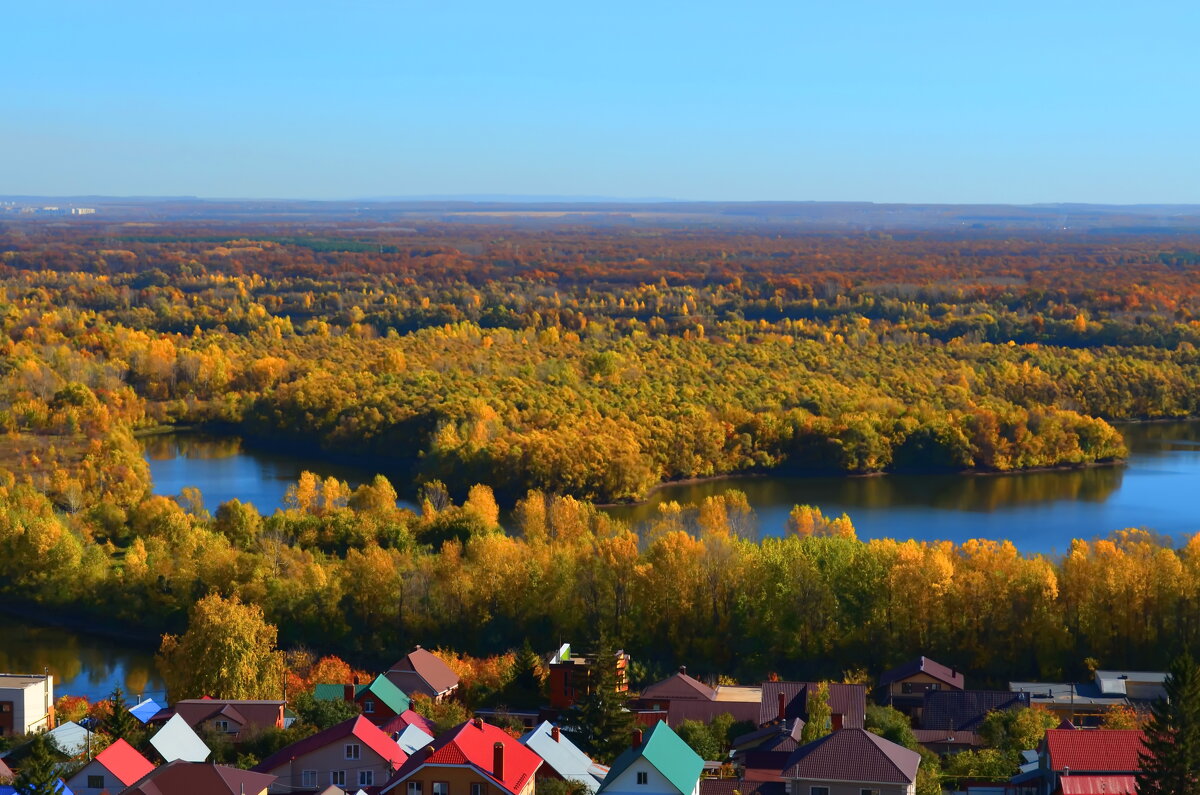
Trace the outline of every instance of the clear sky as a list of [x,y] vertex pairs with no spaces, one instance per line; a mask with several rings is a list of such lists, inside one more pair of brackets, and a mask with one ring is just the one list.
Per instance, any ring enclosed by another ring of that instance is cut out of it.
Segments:
[[392,0],[388,2],[225,0],[5,0],[0,18],[5,34],[0,90],[0,194],[338,198],[501,193],[733,200],[861,200],[885,202],[1015,202],[1200,203],[1200,2],[1022,0],[973,1],[745,0],[741,2]]

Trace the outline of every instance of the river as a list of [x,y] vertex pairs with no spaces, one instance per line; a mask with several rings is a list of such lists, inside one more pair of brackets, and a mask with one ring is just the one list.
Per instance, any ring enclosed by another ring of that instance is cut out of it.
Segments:
[[[697,502],[710,495],[733,489],[744,491],[757,516],[759,532],[768,536],[782,533],[793,504],[817,505],[827,515],[849,514],[860,537],[964,541],[971,538],[1010,539],[1024,552],[1064,553],[1072,538],[1093,538],[1126,527],[1146,527],[1173,537],[1200,531],[1200,519],[1192,499],[1200,489],[1200,421],[1121,425],[1132,454],[1124,465],[991,475],[943,474],[860,477],[734,477],[661,487],[645,503],[607,508],[611,514],[637,524],[652,518],[663,501]],[[353,485],[370,479],[378,471],[390,475],[387,466],[373,467],[368,460],[352,466],[316,457],[286,454],[254,446],[238,437],[180,433],[146,438],[144,443],[157,493],[174,495],[190,485],[200,489],[210,510],[234,496],[268,513],[282,506],[285,491],[304,470],[349,481]]]

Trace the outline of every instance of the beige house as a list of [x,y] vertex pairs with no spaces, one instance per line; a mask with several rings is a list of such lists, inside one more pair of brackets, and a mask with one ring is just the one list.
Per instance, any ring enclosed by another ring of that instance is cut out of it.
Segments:
[[331,785],[353,792],[360,788],[380,787],[408,758],[407,754],[387,735],[361,715],[277,751],[252,770],[277,777],[270,787],[270,793],[286,793],[302,790],[316,791]]
[[23,734],[54,728],[53,706],[54,702],[53,675],[19,674],[0,674],[0,736]]

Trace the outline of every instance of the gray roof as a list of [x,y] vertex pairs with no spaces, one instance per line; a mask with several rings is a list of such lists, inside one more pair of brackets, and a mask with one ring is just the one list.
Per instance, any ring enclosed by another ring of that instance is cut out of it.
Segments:
[[48,736],[52,738],[59,749],[68,756],[74,756],[85,753],[88,745],[89,731],[81,725],[73,721],[68,721],[47,732]]
[[411,755],[421,748],[433,742],[434,738],[414,724],[409,724],[400,734],[396,739],[396,742],[405,753]]
[[210,750],[182,716],[175,714],[150,739],[150,743],[168,763],[178,760],[190,762],[204,762],[210,754]]
[[1107,695],[1122,695],[1137,700],[1157,700],[1166,696],[1164,685],[1167,674],[1162,672],[1118,671],[1099,670],[1095,671],[1095,682],[1101,692]]
[[553,736],[553,727],[550,722],[545,721],[520,738],[520,742],[542,758],[548,767],[552,769],[563,778],[581,783],[591,793],[596,793],[603,779],[604,772],[582,751],[560,732],[557,742]]
[[1123,694],[1103,694],[1099,687],[1093,683],[1054,683],[1032,682],[1009,682],[1010,691],[1029,693],[1031,704],[1043,704],[1089,706],[1090,705],[1103,706],[1129,703]]

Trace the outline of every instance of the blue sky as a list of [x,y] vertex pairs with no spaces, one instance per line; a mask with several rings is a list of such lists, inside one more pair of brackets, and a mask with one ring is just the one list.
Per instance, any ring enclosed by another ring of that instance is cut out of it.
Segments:
[[0,18],[7,33],[0,89],[0,194],[74,194],[332,198],[503,193],[730,200],[860,200],[886,202],[1200,202],[1200,60],[1196,56],[1200,2],[906,2],[622,2],[464,2],[460,0],[125,2],[6,2]]

